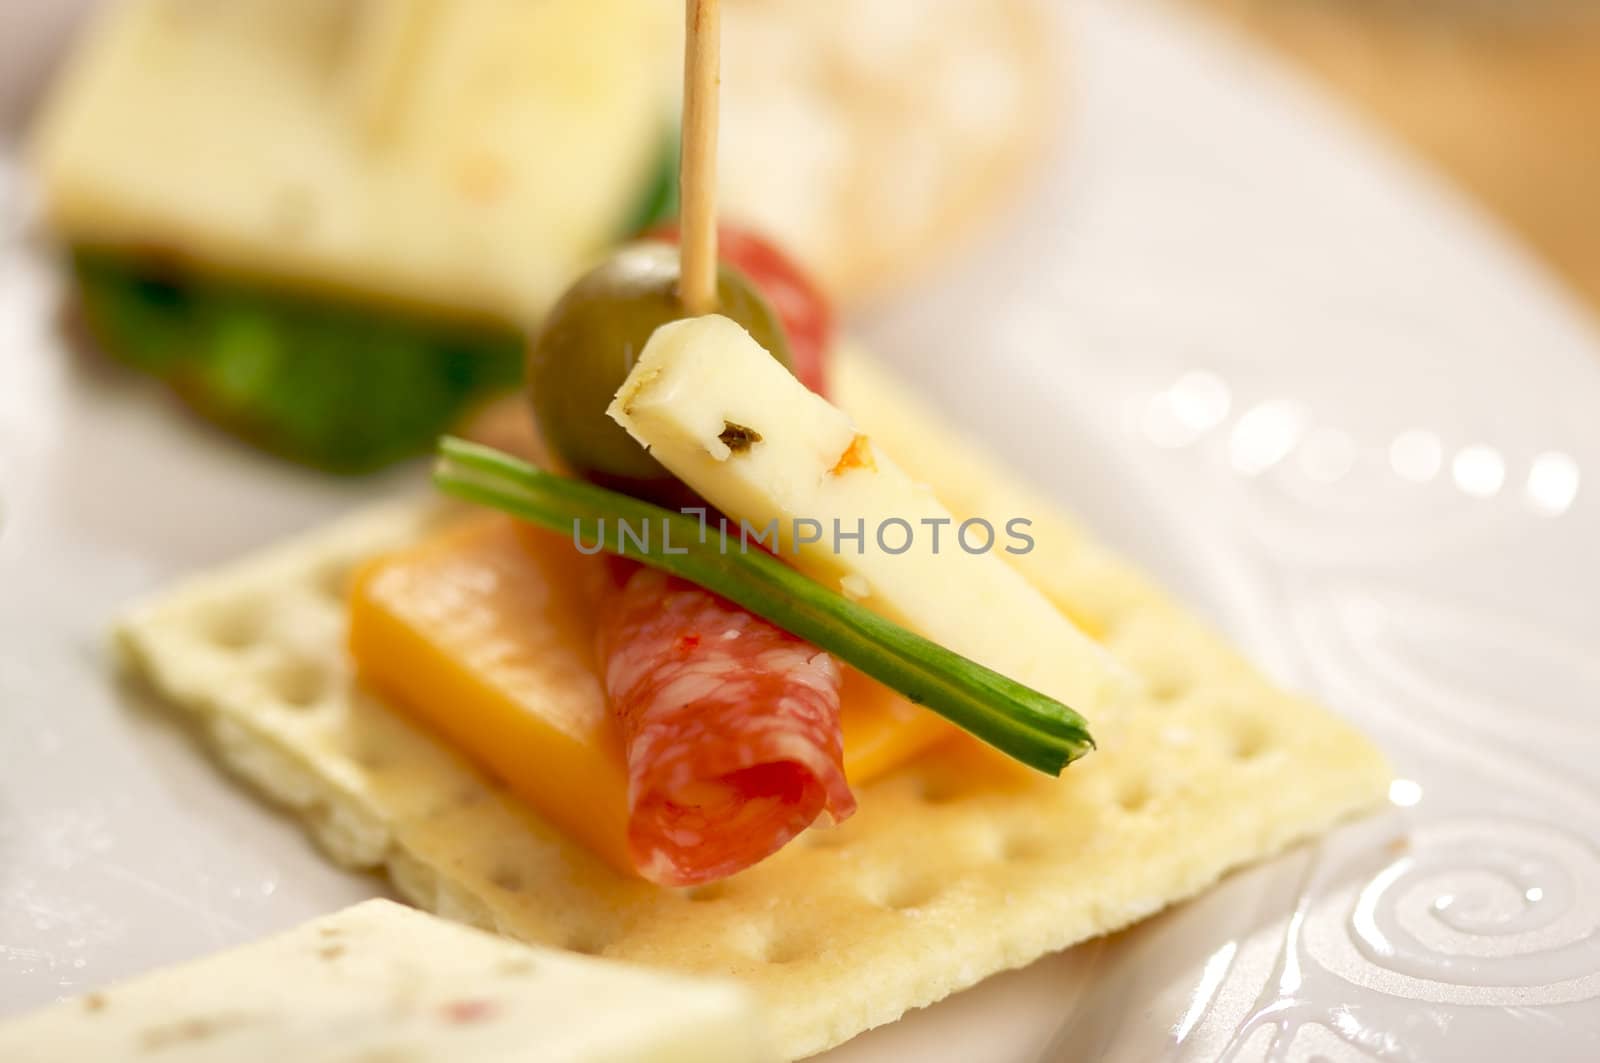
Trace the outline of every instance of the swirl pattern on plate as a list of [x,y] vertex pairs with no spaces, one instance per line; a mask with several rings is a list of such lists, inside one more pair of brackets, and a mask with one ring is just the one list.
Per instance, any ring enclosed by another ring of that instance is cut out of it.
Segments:
[[1316,899],[1303,928],[1305,949],[1325,969],[1354,984],[1392,996],[1443,1004],[1520,1006],[1550,1005],[1590,999],[1600,994],[1600,850],[1584,838],[1552,825],[1514,819],[1464,818],[1423,823],[1411,830],[1409,848],[1369,881],[1335,889]]

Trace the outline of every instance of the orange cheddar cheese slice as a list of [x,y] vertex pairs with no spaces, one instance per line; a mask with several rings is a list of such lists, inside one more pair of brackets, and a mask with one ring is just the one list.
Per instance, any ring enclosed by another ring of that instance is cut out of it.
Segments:
[[[358,572],[351,587],[348,642],[362,680],[493,775],[548,820],[621,870],[633,873],[627,850],[627,774],[619,735],[609,713],[598,668],[587,578],[598,560],[580,555],[568,540],[495,514],[470,518],[412,547],[370,562]],[[842,705],[845,769],[853,785],[881,776],[957,731],[945,721],[848,668]]]

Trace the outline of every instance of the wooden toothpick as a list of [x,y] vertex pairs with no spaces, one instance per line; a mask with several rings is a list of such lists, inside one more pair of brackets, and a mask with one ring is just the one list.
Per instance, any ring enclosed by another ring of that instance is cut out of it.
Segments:
[[680,175],[680,296],[689,314],[696,316],[715,312],[717,305],[716,167],[718,132],[718,95],[720,80],[720,21],[719,0],[686,0],[686,39]]

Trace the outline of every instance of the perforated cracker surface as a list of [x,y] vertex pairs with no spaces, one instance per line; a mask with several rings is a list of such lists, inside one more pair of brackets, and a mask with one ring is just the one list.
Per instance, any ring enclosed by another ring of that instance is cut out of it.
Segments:
[[[1230,868],[1264,857],[1379,799],[1388,780],[1382,757],[1364,738],[1327,712],[1272,687],[1221,641],[1063,517],[1036,520],[1037,549],[1020,562],[1035,581],[1144,679],[1145,691],[1110,718],[1096,719],[1102,749],[1054,781],[959,741],[860,791],[861,811],[840,829],[814,832],[757,867],[716,886],[676,893],[621,877],[547,826],[455,755],[355,686],[343,654],[342,579],[360,559],[415,538],[442,510],[421,506],[369,514],[191,583],[133,613],[119,633],[129,658],[167,699],[199,719],[228,766],[303,817],[332,856],[354,867],[384,867],[404,895],[441,914],[528,940],[688,971],[734,975],[761,995],[785,1053],[799,1057],[821,1050],[994,973],[1125,925],[1204,888]],[[931,483],[957,513],[1044,511],[987,462],[963,449],[865,363],[842,358],[835,383],[844,404],[898,461]]]

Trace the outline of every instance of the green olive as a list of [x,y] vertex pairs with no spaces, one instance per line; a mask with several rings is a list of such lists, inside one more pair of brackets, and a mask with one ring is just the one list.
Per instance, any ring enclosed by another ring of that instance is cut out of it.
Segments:
[[[681,484],[604,412],[655,330],[661,325],[687,316],[678,298],[679,254],[675,246],[654,242],[629,245],[577,281],[552,309],[529,353],[527,381],[537,426],[547,445],[574,473],[614,489],[667,503],[683,498]],[[738,322],[786,367],[792,364],[779,319],[744,277],[724,264],[719,271],[718,312]]]

